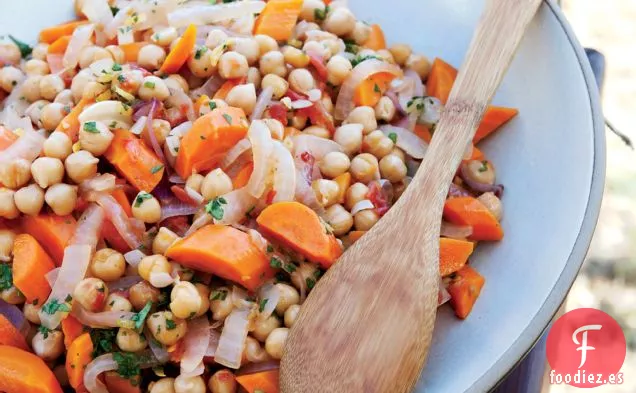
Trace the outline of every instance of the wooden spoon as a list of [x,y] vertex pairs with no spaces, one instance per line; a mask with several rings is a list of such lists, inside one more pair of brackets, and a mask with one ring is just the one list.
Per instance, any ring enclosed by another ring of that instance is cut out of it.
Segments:
[[319,282],[304,304],[299,317],[289,335],[281,365],[280,384],[283,393],[387,392],[394,393],[411,391],[419,377],[430,347],[437,306],[439,271],[439,239],[442,211],[449,187],[458,166],[495,91],[499,85],[518,45],[541,0],[489,0],[431,143],[420,168],[405,194],[377,225],[344,254]]

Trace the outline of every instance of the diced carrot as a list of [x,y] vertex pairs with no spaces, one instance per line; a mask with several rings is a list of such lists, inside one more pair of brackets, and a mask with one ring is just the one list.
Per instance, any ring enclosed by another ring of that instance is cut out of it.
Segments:
[[166,252],[167,257],[184,266],[216,275],[239,284],[250,290],[255,290],[265,281],[273,277],[274,272],[270,266],[268,258],[253,242],[248,234],[229,226],[215,225],[207,225],[185,238],[176,241]]
[[12,322],[7,319],[4,315],[0,314],[0,345],[6,345],[18,348],[25,350],[29,350],[29,348],[24,337],[13,324]]
[[9,147],[11,145],[19,138],[17,134],[16,134],[10,130],[4,127],[0,126],[0,151],[2,151]]
[[484,153],[475,146],[473,146],[472,154],[470,160],[484,160],[485,158],[485,157]]
[[472,253],[474,248],[473,242],[463,240],[447,238],[440,238],[440,275],[443,277],[455,272],[462,268],[467,262],[469,257]]
[[248,162],[242,167],[232,179],[233,188],[238,189],[243,187],[247,184],[252,173],[254,167],[253,162]]
[[345,202],[346,191],[347,191],[351,184],[351,176],[350,172],[346,172],[333,179],[338,185],[339,189],[337,200],[337,203],[341,204]]
[[108,149],[103,155],[127,181],[138,190],[142,191],[151,192],[161,180],[165,169],[162,162],[148,146],[143,141],[127,130],[118,129],[114,131],[114,137]]
[[66,369],[70,385],[77,390],[84,388],[83,381],[84,371],[86,367],[92,360],[93,344],[89,333],[84,333],[75,339],[68,348],[66,356]]
[[427,143],[431,144],[432,136],[429,130],[426,126],[420,124],[416,124],[414,129],[414,133],[423,140]]
[[329,268],[343,252],[335,237],[331,234],[327,234],[325,228],[317,214],[307,206],[297,202],[280,202],[271,205],[264,209],[257,218],[257,222],[264,235],[301,254],[311,261],[319,264],[325,268]]
[[200,112],[200,108],[210,100],[208,96],[206,95],[202,95],[195,101],[194,106],[194,111],[197,115],[197,117]]
[[76,20],[49,27],[42,30],[39,35],[39,41],[44,43],[51,44],[61,37],[66,36],[72,35],[76,28],[81,25],[89,23],[89,20]]
[[197,29],[196,25],[190,24],[185,31],[177,43],[168,54],[159,71],[161,73],[167,75],[177,73],[181,67],[185,64],[192,53],[196,43]]
[[62,262],[66,245],[73,236],[77,225],[76,221],[71,215],[65,216],[60,216],[50,213],[42,213],[36,216],[26,215],[22,216],[22,229],[35,238],[53,260],[56,266],[60,266]]
[[64,35],[66,36],[61,36],[48,46],[47,51],[48,54],[64,54],[69,44],[71,39],[71,35]]
[[68,349],[74,340],[84,333],[84,326],[76,318],[71,315],[66,315],[68,316],[61,321],[61,328],[64,335],[64,343],[66,348]]
[[59,383],[51,370],[41,358],[36,355],[24,350],[10,346],[0,345],[0,391],[8,393],[64,393]]
[[374,107],[389,88],[390,83],[395,77],[394,73],[380,72],[375,74],[374,74],[359,84],[354,93],[354,101],[357,106],[369,106]]
[[471,226],[473,230],[470,240],[498,241],[502,239],[504,234],[499,222],[489,209],[478,200],[472,197],[458,197],[448,199],[445,203],[443,216],[448,221],[454,224],[467,226]]
[[386,49],[386,42],[384,34],[382,28],[377,24],[371,24],[371,33],[368,39],[364,44],[364,47],[369,49],[376,50]]
[[231,107],[215,109],[211,112],[197,119],[188,133],[182,138],[177,157],[175,169],[183,179],[187,179],[194,171],[201,172],[213,168],[221,159],[225,153],[247,134],[248,122],[242,109]]
[[477,143],[510,120],[518,114],[518,110],[513,108],[490,106],[486,112],[479,126],[473,139],[473,143]]
[[293,136],[295,136],[301,134],[301,131],[298,129],[294,127],[285,127],[284,132],[284,137]]
[[44,304],[50,294],[51,288],[45,277],[46,274],[55,268],[55,265],[49,256],[34,237],[28,234],[20,234],[15,238],[13,250],[14,256],[12,267],[13,281],[15,286],[22,292],[29,303],[33,303],[37,301],[40,304]]
[[136,63],[138,60],[138,56],[140,51],[144,46],[148,45],[148,42],[142,42],[136,42],[125,44],[119,45],[119,48],[123,51],[124,55],[125,62],[129,62]]
[[109,371],[104,374],[104,381],[107,388],[109,392],[126,393],[141,393],[140,382],[140,376],[135,377],[135,385],[133,385],[132,381],[129,379],[121,377],[116,371]]
[[367,231],[352,231],[348,233],[348,238],[351,244],[352,244],[361,238]]
[[[130,248],[110,220],[105,220],[102,229],[102,236],[112,248],[122,253],[130,252]],[[118,188],[111,192],[111,194],[119,204],[130,218],[132,215],[131,205],[123,189]]]
[[70,137],[73,142],[77,142],[79,135],[79,131],[80,125],[79,116],[86,107],[94,103],[94,99],[82,98],[77,104],[62,120],[57,127],[56,130],[64,133]]
[[450,303],[458,317],[464,319],[469,315],[476,301],[485,282],[485,278],[471,267],[466,265],[452,275],[451,280],[447,289],[451,297]]
[[303,0],[269,0],[256,21],[254,27],[254,35],[260,34],[267,35],[278,41],[287,41],[291,36],[301,10],[303,4]]
[[239,85],[244,83],[245,78],[236,78],[234,79],[230,79],[226,80],[213,97],[213,99],[218,99],[225,100],[225,99],[230,91],[235,87]]
[[236,376],[236,381],[249,393],[279,393],[279,372],[278,368],[273,370],[263,371],[254,373]]

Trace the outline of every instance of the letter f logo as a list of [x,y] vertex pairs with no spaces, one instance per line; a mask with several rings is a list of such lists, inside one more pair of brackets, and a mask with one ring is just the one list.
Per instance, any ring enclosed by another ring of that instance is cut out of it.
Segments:
[[[578,368],[581,368],[585,364],[586,360],[586,355],[588,350],[595,350],[595,348],[587,345],[588,330],[600,330],[602,327],[602,325],[587,325],[579,328],[575,330],[572,336],[572,339],[574,343],[581,346],[576,349],[577,351],[581,351],[581,362]],[[578,333],[582,333],[582,342],[580,343],[577,338]]]

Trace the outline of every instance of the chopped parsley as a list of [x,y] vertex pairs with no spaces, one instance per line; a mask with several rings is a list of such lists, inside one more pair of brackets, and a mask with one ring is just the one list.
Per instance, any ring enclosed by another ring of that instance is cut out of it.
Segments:
[[273,256],[270,260],[270,266],[273,268],[280,269],[282,266],[282,262],[278,259],[274,257]]
[[42,325],[41,324],[38,328],[38,332],[42,334],[44,339],[47,339],[49,334],[53,330],[51,330],[46,327]]
[[95,358],[103,354],[113,352],[113,343],[115,340],[117,333],[117,329],[91,329],[89,333],[93,346],[92,358]]
[[100,132],[97,128],[96,122],[95,121],[92,121],[84,123],[84,128],[83,126],[84,131],[92,133],[100,133]]
[[231,125],[232,124],[232,120],[233,120],[231,116],[225,113],[221,116],[223,116],[227,123]]
[[313,289],[317,281],[311,278],[307,277],[305,281],[308,289]]
[[488,161],[482,161],[481,163],[481,167],[477,170],[481,173],[486,172],[488,169]]
[[52,299],[44,305],[43,304],[42,311],[45,313],[52,315],[58,312],[69,312],[71,311],[69,305],[63,302],[61,304],[58,299]]
[[162,169],[163,169],[164,166],[161,164],[156,166],[155,165],[152,169],[151,167],[151,174],[154,174],[158,172]]
[[39,300],[37,297],[32,303],[33,306],[37,306],[39,302]]
[[65,302],[70,303],[73,299],[73,297],[69,294],[68,293],[65,299]]
[[143,191],[139,193],[135,199],[134,203],[134,207],[140,207],[144,200],[151,199],[152,197],[152,195],[146,192]]
[[123,74],[119,74],[117,78],[120,83],[124,83],[126,80],[125,76]]
[[207,51],[207,47],[199,47],[195,52],[195,56],[193,57],[197,60],[199,60],[203,54]]
[[21,53],[22,58],[25,58],[31,54],[33,49],[30,46],[23,42],[17,39],[11,35],[9,35],[9,37],[18,47]]
[[330,8],[331,7],[327,6],[323,9],[318,8],[314,9],[314,18],[317,20],[321,21],[325,20]]
[[176,329],[176,324],[173,320],[169,319],[166,319],[166,329],[168,330],[172,330]]
[[359,47],[354,40],[349,39],[345,39],[344,41],[345,45],[345,51],[349,53],[356,54],[358,53],[359,49]]
[[353,59],[351,61],[352,66],[355,67],[359,64],[367,60],[374,59],[382,61],[385,61],[382,58],[374,55],[370,55],[362,56],[358,55]]
[[135,328],[138,332],[142,327],[152,306],[152,302],[148,301],[142,310],[141,310],[130,319],[134,322]]
[[120,64],[116,63],[115,62],[112,68],[113,71],[122,71],[122,68]]
[[205,208],[205,211],[213,217],[214,219],[219,220],[223,219],[224,213],[222,205],[226,205],[227,201],[222,197],[217,197],[208,203]]
[[295,265],[292,263],[288,263],[283,266],[283,270],[291,274],[292,273],[297,269],[296,265]]
[[274,249],[271,245],[268,244],[266,249],[267,251],[267,253],[271,253],[275,250]]
[[391,139],[394,144],[397,142],[397,134],[393,132],[392,132],[388,134],[388,138]]
[[379,93],[381,93],[381,90],[378,84],[376,84],[378,83],[374,84],[374,92]]
[[10,289],[13,285],[12,269],[10,265],[8,264],[0,264],[0,291],[8,289]]
[[140,367],[141,363],[147,360],[143,357],[133,353],[116,352],[112,354],[114,359],[118,366],[117,371],[119,375],[123,378],[128,379],[133,383],[135,382],[135,378],[139,375],[141,370]]
[[144,83],[144,87],[151,88],[149,89],[154,89],[156,85],[155,84],[154,82],[147,81],[145,82]]
[[259,312],[263,312],[268,301],[268,299],[266,298],[264,299],[262,299],[259,303]]
[[218,289],[220,290],[216,290],[211,293],[210,298],[211,301],[217,300],[221,300],[221,301],[225,300],[228,294],[228,291],[224,289]]
[[211,101],[208,104],[211,110],[213,110],[217,108],[217,104],[215,102]]
[[118,13],[120,9],[117,7],[110,6],[110,9],[113,16],[114,16]]

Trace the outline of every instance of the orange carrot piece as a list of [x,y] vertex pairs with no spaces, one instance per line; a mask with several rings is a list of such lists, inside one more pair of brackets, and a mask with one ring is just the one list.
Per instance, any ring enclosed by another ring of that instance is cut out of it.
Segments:
[[352,244],[361,238],[367,231],[352,231],[348,233],[348,238],[351,244]]
[[44,43],[51,44],[61,37],[66,36],[72,35],[76,28],[81,25],[89,23],[89,20],[76,20],[49,27],[42,30],[39,35],[39,41]]
[[21,222],[23,230],[35,238],[53,260],[56,266],[60,266],[62,262],[65,248],[68,242],[74,234],[77,223],[73,216],[60,216],[50,213],[42,213],[36,216],[24,215]]
[[453,273],[462,268],[467,262],[469,257],[472,253],[475,245],[469,241],[447,238],[440,238],[440,275],[443,277]]
[[19,138],[17,134],[16,134],[10,130],[4,127],[0,126],[0,151],[2,151],[9,147],[11,145]]
[[221,159],[225,153],[247,134],[248,122],[243,110],[232,107],[216,108],[216,109],[195,121],[190,131],[182,138],[177,157],[175,169],[183,179],[187,179],[194,171],[201,172],[213,168]]
[[498,241],[502,239],[504,234],[499,222],[493,214],[478,199],[471,197],[449,198],[445,203],[443,216],[446,220],[454,224],[460,225],[471,226],[473,230],[470,240]]
[[60,37],[48,46],[47,51],[48,54],[64,54],[69,44],[71,39],[71,35],[66,35],[61,37]]
[[273,370],[263,371],[244,375],[236,376],[236,381],[249,393],[279,393],[279,372],[278,368]]
[[429,129],[425,126],[420,124],[416,124],[414,129],[414,133],[423,140],[427,143],[431,144],[432,136]]
[[324,226],[317,214],[307,206],[297,202],[280,202],[271,205],[264,209],[257,218],[257,222],[264,235],[301,254],[311,261],[318,263],[325,268],[329,268],[343,252],[335,237],[331,234],[327,234]]
[[15,238],[13,250],[14,256],[12,267],[13,279],[14,284],[25,296],[27,302],[32,303],[36,301],[40,304],[44,304],[50,293],[51,288],[45,277],[46,274],[55,268],[55,265],[49,256],[34,237],[28,234],[20,234]]
[[371,76],[359,84],[354,93],[354,101],[357,106],[369,106],[374,107],[389,88],[391,81],[396,78],[393,73],[380,72]]
[[350,172],[346,172],[333,179],[338,185],[339,189],[337,200],[337,203],[343,204],[345,201],[346,192],[351,184],[351,176]]
[[144,46],[148,45],[148,42],[135,42],[131,43],[119,45],[119,48],[123,51],[124,55],[125,62],[131,62],[136,63],[138,60],[138,56],[140,51]]
[[[130,248],[126,242],[121,236],[112,223],[108,220],[106,220],[103,225],[102,230],[102,236],[110,246],[112,248],[122,253],[130,252]],[[132,215],[131,205],[123,189],[115,189],[111,194],[119,204],[130,218]]]
[[75,339],[68,348],[66,358],[66,369],[70,385],[77,390],[84,389],[83,382],[84,371],[86,367],[92,360],[93,344],[89,333],[84,333]]
[[185,31],[183,35],[167,56],[159,71],[161,74],[172,74],[178,72],[180,68],[184,65],[192,53],[196,43],[197,28],[195,24],[190,24]]
[[141,393],[140,384],[140,375],[135,378],[136,385],[133,385],[130,379],[124,378],[119,375],[116,371],[110,371],[105,373],[104,374],[104,381],[107,388],[109,392],[126,393]]
[[371,24],[371,33],[368,39],[363,46],[369,49],[376,50],[386,49],[386,42],[384,34],[382,28],[377,24]]
[[24,350],[10,346],[0,345],[0,391],[10,393],[64,393],[59,383],[51,370],[41,358],[36,355]]
[[127,130],[118,129],[114,131],[115,135],[108,150],[105,152],[104,156],[126,180],[138,190],[142,191],[151,192],[161,180],[165,169],[162,162],[148,146],[143,141]]
[[244,83],[244,79],[242,78],[234,78],[236,79],[232,79],[226,80],[213,97],[213,99],[218,99],[225,100],[225,99],[230,91],[236,86]]
[[29,349],[24,336],[18,330],[4,315],[0,314],[0,345],[6,345],[22,349],[28,351]]
[[254,167],[253,162],[248,162],[242,167],[232,179],[233,188],[238,189],[243,187],[247,184],[252,173]]
[[84,333],[84,326],[76,318],[69,314],[66,318],[61,321],[61,328],[64,335],[64,340],[65,348],[68,349],[74,340]]
[[484,153],[475,146],[473,146],[472,154],[470,160],[484,160],[485,158],[485,157]]
[[60,131],[66,134],[70,137],[73,142],[77,142],[79,135],[80,122],[79,121],[79,116],[84,109],[88,106],[94,103],[94,99],[82,98],[78,103],[62,120],[56,129],[56,131]]
[[167,257],[184,266],[216,275],[239,284],[250,290],[255,290],[265,281],[274,276],[274,270],[270,267],[268,257],[254,244],[249,235],[233,227],[218,225],[207,225],[185,238],[178,240],[165,252]]
[[477,143],[510,120],[518,114],[518,110],[513,108],[490,106],[487,110],[479,126],[473,139],[473,143]]
[[302,0],[269,0],[254,24],[254,35],[260,34],[267,35],[278,41],[287,41],[291,36],[301,10],[303,2]]
[[469,266],[465,266],[451,276],[451,280],[447,289],[451,297],[450,303],[458,317],[464,319],[469,315],[476,301],[485,282],[485,278],[475,270]]

